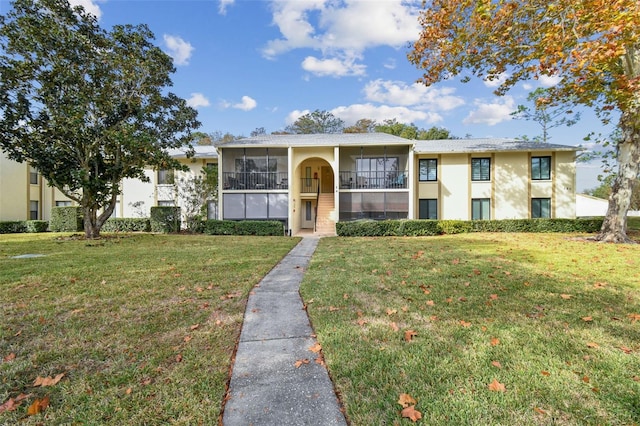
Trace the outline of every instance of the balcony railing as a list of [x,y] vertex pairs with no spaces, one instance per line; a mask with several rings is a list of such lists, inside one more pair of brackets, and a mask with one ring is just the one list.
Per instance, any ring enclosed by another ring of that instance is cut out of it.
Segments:
[[263,190],[288,189],[288,172],[223,172],[224,189],[235,190]]
[[303,193],[311,193],[315,194],[318,192],[319,184],[319,179],[317,178],[301,178],[301,188],[300,192]]
[[407,188],[407,180],[405,171],[345,171],[339,171],[340,189],[375,189],[379,188],[386,189],[400,189]]

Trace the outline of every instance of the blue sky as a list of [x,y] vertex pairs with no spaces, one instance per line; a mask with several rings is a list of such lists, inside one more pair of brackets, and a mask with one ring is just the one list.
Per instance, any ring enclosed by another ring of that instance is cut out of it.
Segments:
[[[98,17],[101,25],[106,28],[116,24],[147,24],[156,35],[156,44],[173,57],[176,70],[172,91],[185,99],[198,111],[203,131],[249,136],[252,130],[262,127],[269,133],[283,129],[302,115],[317,109],[329,111],[350,125],[360,118],[391,119],[425,128],[433,126],[445,127],[458,137],[533,137],[542,133],[539,124],[510,118],[509,114],[526,101],[527,94],[537,87],[555,84],[552,79],[519,83],[507,96],[496,97],[493,83],[471,78],[469,83],[462,84],[459,78],[439,83],[429,88],[414,83],[422,73],[405,59],[411,44],[419,35],[417,17],[421,0],[162,0],[71,0],[71,4],[79,4]],[[608,134],[612,129],[605,129],[591,111],[585,110],[578,125],[551,129],[549,142],[570,145],[584,144],[583,137],[592,132]],[[596,176],[600,171],[599,163],[578,165],[577,191],[597,186]],[[0,12],[5,13],[11,5],[7,0],[0,0]]]

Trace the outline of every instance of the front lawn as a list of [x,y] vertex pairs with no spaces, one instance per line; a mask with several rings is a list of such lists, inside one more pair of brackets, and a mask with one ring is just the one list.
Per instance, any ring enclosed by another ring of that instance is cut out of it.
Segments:
[[[0,315],[0,407],[0,424],[147,424],[217,425],[236,340],[239,335],[246,299],[251,288],[297,243],[298,239],[278,237],[234,237],[143,235],[112,236],[98,241],[87,241],[58,234],[16,234],[0,236],[0,292],[2,296]],[[12,256],[41,253],[44,257],[16,259]]]
[[407,394],[416,400],[413,408],[421,413],[420,425],[632,425],[640,422],[640,246],[599,244],[560,234],[470,234],[423,238],[333,238],[321,240],[305,278],[301,290],[331,374],[352,425],[412,424],[401,416],[400,394]]

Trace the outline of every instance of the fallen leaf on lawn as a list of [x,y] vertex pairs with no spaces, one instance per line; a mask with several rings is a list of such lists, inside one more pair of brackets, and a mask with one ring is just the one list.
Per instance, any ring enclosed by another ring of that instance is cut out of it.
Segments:
[[348,294],[344,293],[346,294],[343,294],[343,299],[347,300],[349,298]]
[[593,318],[590,316],[586,316],[581,318],[584,322],[589,322],[593,321]]
[[412,259],[414,260],[419,258],[423,256],[424,252],[424,251],[421,250],[416,253],[417,254],[412,255]]
[[546,415],[547,413],[546,411],[540,408],[536,407],[534,407],[534,411],[538,413],[539,414],[541,414]]
[[412,341],[413,337],[417,336],[417,332],[416,332],[413,330],[406,330],[404,336],[405,341],[409,342]]
[[502,368],[502,366],[500,362],[498,361],[492,361],[491,364],[496,367],[498,368]]
[[430,318],[431,321],[437,321],[438,319],[439,318],[435,315],[431,315]]
[[132,387],[131,389],[130,387],[126,389],[125,393],[126,395],[130,395],[132,392]]
[[434,306],[435,304],[436,303],[432,300],[428,300],[426,303],[426,305],[430,306]]
[[453,302],[453,298],[448,298],[444,300],[448,303],[452,303]]
[[631,322],[635,322],[639,320],[640,320],[640,314],[636,314],[638,313],[634,314],[630,314],[626,315],[633,321]]
[[295,365],[296,368],[298,368],[302,365],[305,364],[309,364],[309,359],[299,359],[301,360],[297,360],[294,365]]
[[389,316],[394,314],[398,312],[397,311],[396,309],[392,309],[388,308],[386,311],[387,315]]
[[399,328],[395,322],[391,322],[390,325],[390,326],[395,332],[399,331]]
[[339,310],[339,308],[332,306],[330,306],[329,309],[330,312],[333,312]]
[[505,392],[506,390],[505,385],[497,381],[498,380],[494,378],[493,382],[488,385],[489,390],[492,391],[501,392]]
[[408,406],[401,411],[401,414],[402,418],[407,418],[414,422],[422,418],[421,412],[417,410],[415,410],[414,406]]
[[541,374],[544,376],[550,376],[550,373],[547,371],[541,371]]
[[315,353],[316,353],[320,352],[322,348],[320,344],[318,343],[316,343],[316,344],[310,347],[309,346],[309,350]]
[[608,284],[605,282],[597,282],[593,284],[593,287],[596,288],[602,288],[606,286]]
[[623,351],[625,354],[629,354],[633,352],[633,350],[629,348],[624,346],[620,346],[619,349]]
[[593,342],[588,342],[586,345],[587,347],[592,348],[597,348],[600,346],[597,343]]
[[52,386],[56,384],[64,377],[65,373],[60,373],[53,378],[49,376],[45,378],[38,376],[35,380],[33,384],[34,387],[40,386],[43,387],[48,386]]
[[497,338],[492,338],[490,342],[491,346],[496,346],[500,344],[500,340]]
[[49,396],[46,396],[42,399],[36,399],[29,407],[27,411],[28,416],[29,415],[34,415],[39,413],[45,410],[49,405],[50,400]]
[[12,361],[16,358],[16,354],[15,353],[11,353],[9,354],[3,358],[4,363],[5,362],[9,362]]
[[195,330],[199,328],[200,324],[195,324],[190,326],[190,330]]
[[175,358],[176,362],[181,362],[183,360],[183,356],[180,354],[178,354]]
[[452,260],[452,264],[457,265],[460,263],[460,259],[456,258]]
[[637,381],[635,382],[640,382],[640,376],[633,376],[632,380]]
[[324,367],[325,365],[325,363],[322,354],[319,354],[317,358],[315,359],[315,363]]
[[399,399],[397,402],[404,408],[408,407],[409,405],[413,405],[417,404],[417,401],[412,397],[408,394],[403,393],[399,395]]
[[490,297],[491,300],[496,300],[500,297],[496,294],[491,294]]
[[188,335],[184,337],[183,340],[184,342],[188,342],[193,339],[192,338],[192,337]]
[[367,322],[367,321],[363,319],[360,319],[357,321],[358,325],[363,326],[368,323]]
[[584,376],[582,379],[582,380],[584,383],[588,383],[590,382],[590,378],[588,376]]
[[471,323],[469,322],[463,321],[465,320],[460,320],[460,324],[464,327],[470,327],[471,325]]
[[559,296],[563,299],[567,300],[571,298],[572,296],[568,294],[562,294]]
[[420,285],[420,289],[424,292],[423,293],[427,295],[430,294],[430,290],[424,285]]
[[17,403],[15,399],[13,398],[8,398],[10,399],[4,402],[4,403],[0,405],[0,413],[4,412],[5,411],[13,411],[17,409],[21,403]]

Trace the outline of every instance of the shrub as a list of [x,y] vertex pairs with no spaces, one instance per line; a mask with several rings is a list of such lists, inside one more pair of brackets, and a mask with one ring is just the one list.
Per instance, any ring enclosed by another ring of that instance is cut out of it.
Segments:
[[109,232],[147,232],[151,231],[151,226],[149,218],[111,218],[106,221],[102,227],[102,231]]
[[179,232],[181,228],[180,207],[172,206],[155,206],[150,208],[150,226],[152,232],[165,233],[172,233]]
[[70,207],[53,207],[51,211],[51,218],[49,227],[52,232],[77,232],[83,230],[83,221],[81,208],[76,206],[72,206]]
[[207,220],[203,222],[203,232],[210,235],[248,235],[271,236],[280,236],[284,235],[284,228],[283,223],[279,221],[257,220],[252,221],[250,220],[239,221],[223,220]]
[[49,224],[47,221],[37,220],[27,220],[29,221],[25,221],[25,232],[30,233],[39,233],[46,232],[48,229]]
[[26,228],[25,221],[4,221],[0,223],[0,234],[17,233],[21,233],[26,232]]
[[602,225],[602,218],[597,219],[521,219],[464,221],[460,220],[388,220],[384,221],[362,220],[336,223],[336,229],[338,236],[420,236],[477,232],[533,232],[537,233],[552,232],[569,233],[573,232],[590,233],[598,232]]

